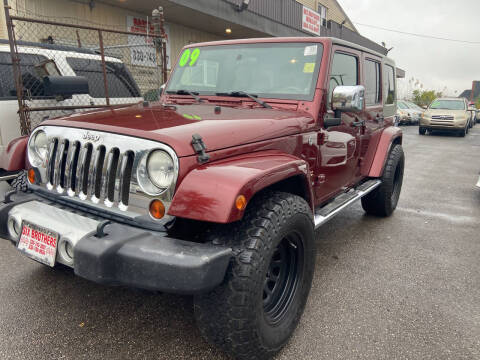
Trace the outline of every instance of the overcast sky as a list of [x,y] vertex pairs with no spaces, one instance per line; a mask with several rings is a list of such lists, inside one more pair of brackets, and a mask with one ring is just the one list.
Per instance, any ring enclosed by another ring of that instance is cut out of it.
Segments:
[[[442,91],[446,86],[450,95],[454,95],[454,90],[460,94],[463,90],[471,88],[472,80],[480,80],[480,4],[480,0],[338,0],[361,34],[378,43],[385,42],[388,48],[395,47],[389,54],[396,62],[397,66],[407,70],[407,80],[413,77],[421,82],[425,88]],[[365,24],[407,32],[478,42],[479,44],[468,44],[422,38],[394,33],[362,26],[356,23]]]

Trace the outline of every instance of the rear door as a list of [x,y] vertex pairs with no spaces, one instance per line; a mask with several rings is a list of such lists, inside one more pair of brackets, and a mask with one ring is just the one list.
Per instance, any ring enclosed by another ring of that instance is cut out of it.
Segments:
[[361,146],[361,152],[360,156],[362,159],[366,157],[369,150],[374,152],[376,148],[378,137],[385,125],[385,116],[383,104],[382,67],[382,58],[367,53],[363,53],[362,59],[363,65],[363,84],[365,87],[365,110],[363,116],[365,120],[365,128],[362,135]]

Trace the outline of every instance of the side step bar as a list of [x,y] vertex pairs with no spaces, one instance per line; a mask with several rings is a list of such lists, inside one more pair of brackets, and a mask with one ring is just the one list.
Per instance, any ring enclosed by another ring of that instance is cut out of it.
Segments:
[[327,222],[344,209],[353,203],[361,199],[361,198],[377,188],[381,184],[381,180],[373,179],[374,180],[369,180],[362,184],[346,193],[341,194],[334,199],[333,201],[322,207],[315,210],[314,220],[315,228],[316,229]]
[[5,181],[12,180],[19,176],[20,174],[20,172],[17,172],[17,173],[5,175],[0,175],[0,182]]

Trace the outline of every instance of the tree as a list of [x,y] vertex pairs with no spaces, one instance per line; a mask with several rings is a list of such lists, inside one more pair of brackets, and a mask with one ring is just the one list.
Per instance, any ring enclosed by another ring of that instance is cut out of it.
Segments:
[[476,104],[475,104],[477,109],[480,109],[480,97],[476,100]]
[[418,105],[421,106],[427,106],[437,98],[442,97],[442,92],[437,92],[433,90],[414,90],[413,93],[413,102]]

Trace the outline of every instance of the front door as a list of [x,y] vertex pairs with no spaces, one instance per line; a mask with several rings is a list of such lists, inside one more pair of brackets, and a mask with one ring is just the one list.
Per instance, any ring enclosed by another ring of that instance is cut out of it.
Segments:
[[[341,114],[341,124],[324,130],[323,139],[320,146],[318,162],[319,172],[316,183],[315,190],[318,203],[322,203],[336,193],[353,184],[358,176],[359,162],[362,145],[362,137],[365,131],[364,113],[352,113],[346,112]],[[333,47],[332,53],[331,66],[329,78],[328,101],[327,107],[328,111],[326,116],[335,117],[330,104],[333,91],[337,86],[352,86],[361,84],[360,68],[361,53],[352,49],[339,47]]]

